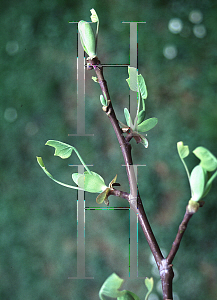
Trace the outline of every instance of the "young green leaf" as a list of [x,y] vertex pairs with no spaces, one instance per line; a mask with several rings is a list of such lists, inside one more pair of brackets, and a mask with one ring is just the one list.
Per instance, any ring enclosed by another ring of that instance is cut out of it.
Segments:
[[[108,277],[102,286],[99,292],[99,298],[102,300],[107,300],[107,298],[108,297],[114,298],[117,298],[117,300],[140,300],[138,296],[133,293],[129,291],[125,290],[120,291],[119,289],[120,289],[122,285],[124,280],[114,273]],[[106,297],[103,296],[108,296]]]
[[97,43],[99,28],[99,19],[97,14],[95,10],[93,9],[90,10],[91,14],[91,18],[90,16],[92,22],[95,23],[97,23],[97,26],[95,38],[95,53],[97,49]]
[[124,108],[124,113],[126,121],[128,126],[131,127],[133,126],[132,120],[129,112],[127,108]]
[[63,159],[69,158],[71,156],[72,152],[74,149],[74,147],[69,145],[62,142],[61,142],[54,140],[48,140],[45,145],[51,146],[55,148],[55,151],[54,156],[58,156]]
[[190,177],[190,185],[192,194],[192,198],[190,198],[194,201],[199,201],[202,197],[204,192],[205,180],[205,176],[203,168],[199,165],[197,165],[192,171]]
[[188,156],[189,154],[189,147],[186,145],[185,147],[182,141],[181,141],[177,143],[177,147],[178,153],[183,164],[185,168],[189,181],[190,183],[190,174],[187,166],[184,160],[184,158]]
[[91,172],[91,174],[85,171],[84,174],[83,173],[80,177],[76,172],[75,174],[77,175],[72,176],[72,178],[78,186],[88,192],[93,193],[102,193],[107,187],[105,184],[104,179],[98,174],[94,172]]
[[127,79],[126,80],[128,84],[130,89],[133,91],[137,92],[138,90],[138,83],[137,79],[138,73],[137,69],[133,67],[129,67],[128,65],[128,70],[129,78]]
[[145,116],[146,114],[145,110],[141,110],[138,114],[137,121],[138,126],[140,124],[145,120]]
[[115,298],[119,297],[125,294],[125,291],[119,291],[122,285],[124,280],[114,273],[108,277],[102,286],[99,292],[99,296],[101,300],[105,300],[106,299],[104,296]]
[[54,181],[59,184],[66,187],[79,190],[83,190],[82,188],[76,187],[66,184],[63,183],[53,178],[53,177],[47,170],[45,166],[41,157],[36,157],[37,159],[37,161],[40,166],[47,176]]
[[182,141],[181,141],[177,143],[177,148],[180,158],[182,159],[186,158],[189,154],[189,147],[186,145],[185,147]]
[[154,283],[154,281],[152,277],[150,278],[146,278],[145,280],[145,284],[148,290],[148,291],[146,295],[145,300],[148,300],[148,298],[153,289]]
[[150,118],[144,121],[140,124],[137,126],[137,130],[140,132],[144,132],[148,131],[154,127],[155,127],[158,122],[158,119],[156,118]]
[[142,75],[140,73],[137,78],[138,78],[139,88],[142,98],[142,99],[146,99],[148,95],[146,86],[145,81]]
[[95,37],[91,26],[88,22],[81,20],[78,24],[78,31],[79,29],[81,43],[85,52],[89,55],[88,56],[92,58],[96,56],[96,46]]
[[48,140],[45,145],[51,146],[55,148],[55,151],[54,156],[58,156],[62,158],[63,159],[69,158],[71,155],[73,150],[74,150],[78,157],[81,162],[85,168],[88,172],[90,175],[91,173],[91,172],[84,162],[80,155],[76,149],[76,148],[72,146],[59,141],[53,140]]
[[210,171],[215,171],[217,168],[217,159],[210,151],[203,147],[197,147],[193,152],[201,161],[200,165],[206,170],[212,172]]

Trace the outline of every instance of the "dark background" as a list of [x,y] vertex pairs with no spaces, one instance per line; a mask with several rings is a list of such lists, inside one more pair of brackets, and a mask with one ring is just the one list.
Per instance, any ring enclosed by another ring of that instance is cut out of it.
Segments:
[[[90,20],[90,9],[94,7],[100,19],[98,55],[102,63],[115,64],[129,64],[129,25],[120,23],[124,21],[147,21],[138,25],[138,55],[139,71],[145,78],[148,90],[147,117],[156,116],[160,122],[148,135],[150,145],[148,149],[133,142],[134,164],[147,165],[138,169],[138,182],[145,208],[161,248],[168,252],[174,239],[190,195],[187,178],[176,149],[176,143],[181,140],[193,150],[198,146],[204,146],[217,156],[217,107],[216,94],[217,72],[217,1],[206,0],[198,1],[122,1],[96,1],[42,0],[29,1],[28,0],[0,2],[1,45],[0,100],[1,146],[0,257],[0,298],[5,300],[98,299],[98,291],[107,277],[114,272],[123,277],[128,273],[129,212],[125,211],[108,211],[102,210],[86,211],[86,274],[95,280],[68,280],[69,276],[76,276],[77,252],[77,192],[56,184],[47,178],[36,162],[36,156],[42,156],[49,171],[60,181],[72,184],[71,175],[75,168],[69,169],[68,164],[79,164],[75,155],[66,161],[53,156],[54,149],[43,145],[49,139],[55,139],[71,144],[77,148],[87,164],[94,164],[93,170],[105,177],[106,185],[117,174],[123,190],[128,190],[120,148],[106,116],[102,111],[99,99],[100,89],[90,78],[95,74],[91,71],[86,74],[86,133],[94,133],[93,137],[72,137],[67,134],[76,134],[77,78],[77,27],[67,21]],[[206,198],[205,206],[192,218],[174,263],[177,275],[174,287],[177,299],[194,300],[214,300],[217,296],[217,281],[216,198],[217,186],[215,181],[212,190]],[[116,67],[104,71],[117,117],[124,123],[123,109],[128,106],[127,67],[120,68]],[[154,273],[150,258],[150,250],[139,226],[139,276],[154,276],[155,284],[154,293],[161,299],[157,289],[159,278]],[[143,300],[146,290],[142,279],[132,280],[128,279],[124,287],[136,293]],[[184,27],[176,35],[168,29],[168,24],[175,17]],[[197,25],[188,18],[193,10],[199,10],[203,18]],[[97,206],[94,194],[86,194],[86,206]],[[164,54],[169,45],[177,52],[173,59],[168,59]],[[190,169],[199,162],[193,154],[186,160]],[[125,201],[111,197],[111,206],[126,206]]]

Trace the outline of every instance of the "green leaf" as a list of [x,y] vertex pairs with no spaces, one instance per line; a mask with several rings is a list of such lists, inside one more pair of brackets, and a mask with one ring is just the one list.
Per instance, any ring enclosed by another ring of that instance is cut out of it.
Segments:
[[37,161],[40,166],[47,176],[54,181],[59,184],[66,187],[79,190],[83,190],[82,188],[76,187],[69,185],[63,183],[53,178],[53,176],[49,173],[45,167],[45,166],[41,157],[36,157],[37,159]]
[[113,297],[111,298],[116,298],[121,296],[125,294],[125,291],[119,291],[119,287],[120,289],[122,285],[124,280],[119,277],[119,276],[114,273],[108,277],[102,286],[99,292],[99,296],[101,300],[105,300],[106,298],[102,297],[104,296]]
[[205,188],[203,196],[204,197],[207,195],[211,188],[212,183],[215,178],[216,176],[217,178],[217,170],[210,178],[207,182]]
[[210,171],[215,171],[217,168],[217,158],[207,149],[203,147],[197,147],[193,152],[201,161],[200,165],[206,170],[212,172]]
[[137,92],[138,90],[138,83],[137,79],[138,73],[137,69],[133,67],[129,67],[128,65],[128,70],[129,78],[127,79],[126,80],[128,84],[130,89],[133,91]]
[[73,173],[72,176],[73,181],[78,185],[78,180],[80,176],[83,176],[83,174],[77,173]]
[[124,113],[126,121],[128,126],[131,127],[133,126],[132,120],[129,112],[127,108],[124,108]]
[[92,171],[90,175],[88,172],[83,172],[85,173],[80,175],[82,176],[77,175],[77,173],[72,178],[80,188],[81,188],[88,192],[93,193],[100,193],[104,191],[107,187],[105,184],[104,179],[98,174]]
[[138,296],[132,292],[128,291],[126,291],[126,294],[117,298],[117,300],[140,300]]
[[146,86],[145,81],[142,75],[140,73],[137,78],[138,78],[139,88],[142,98],[142,99],[146,99],[148,95]]
[[138,114],[137,121],[138,126],[140,124],[145,120],[145,116],[146,114],[145,110],[141,110]]
[[129,291],[125,290],[120,291],[119,289],[120,289],[122,285],[124,280],[114,273],[113,274],[109,276],[102,286],[99,292],[99,296],[101,300],[106,300],[108,299],[103,296],[105,296],[113,298],[117,298],[119,300],[140,300],[138,296],[133,293]]
[[154,127],[155,127],[158,122],[158,119],[156,118],[150,118],[144,121],[140,124],[137,126],[137,130],[140,132],[144,132],[148,131]]
[[74,149],[75,148],[71,146],[62,142],[61,142],[54,140],[48,140],[45,145],[51,146],[55,148],[55,151],[54,156],[58,156],[62,158],[63,159],[69,158],[71,156],[72,152]]
[[62,158],[63,159],[65,159],[71,156],[73,150],[74,150],[78,157],[81,162],[85,168],[88,172],[90,175],[91,173],[91,172],[84,162],[80,155],[76,149],[76,148],[72,146],[59,141],[53,140],[48,140],[45,145],[51,146],[55,148],[55,151],[54,156],[58,156]]
[[84,50],[88,55],[88,56],[92,58],[96,56],[96,46],[95,37],[91,26],[88,22],[81,20],[78,24],[78,28],[80,35],[81,43],[84,49]]
[[199,201],[202,197],[204,192],[205,180],[205,176],[203,168],[199,165],[197,165],[192,171],[190,177],[190,183],[192,195],[192,198],[190,198],[194,201]]
[[177,143],[177,148],[180,158],[182,159],[186,158],[189,154],[189,147],[186,145],[185,147],[182,141],[181,141]]
[[148,290],[148,291],[146,295],[145,300],[148,300],[148,298],[153,289],[154,283],[154,281],[152,277],[150,278],[146,278],[145,280],[145,284]]

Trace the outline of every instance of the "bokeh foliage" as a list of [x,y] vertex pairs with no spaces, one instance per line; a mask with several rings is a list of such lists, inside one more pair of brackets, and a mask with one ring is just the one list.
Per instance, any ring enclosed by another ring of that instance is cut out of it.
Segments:
[[[107,184],[117,174],[123,190],[127,188],[122,156],[117,142],[108,120],[101,110],[99,86],[90,79],[94,72],[86,72],[86,133],[93,133],[94,137],[73,137],[68,135],[76,132],[77,89],[76,85],[77,27],[67,21],[89,20],[90,10],[93,6],[100,17],[98,55],[102,63],[118,64],[129,63],[129,25],[120,23],[124,21],[146,21],[146,24],[138,24],[138,55],[139,71],[145,78],[149,95],[147,101],[147,117],[157,116],[159,124],[148,134],[149,148],[134,144],[134,163],[147,165],[138,169],[139,185],[143,201],[157,238],[162,248],[168,252],[190,196],[187,179],[176,150],[176,143],[181,140],[193,150],[198,146],[204,146],[217,156],[217,103],[216,98],[217,66],[216,1],[156,1],[84,1],[54,0],[16,1],[12,0],[0,3],[1,45],[1,78],[0,82],[1,138],[0,264],[0,298],[6,300],[33,299],[88,299],[97,299],[99,289],[106,278],[115,271],[120,276],[128,276],[128,263],[129,213],[125,211],[86,210],[86,276],[94,276],[94,280],[67,280],[69,276],[76,276],[77,232],[76,192],[57,185],[46,177],[36,162],[36,155],[42,156],[48,168],[57,179],[71,184],[71,173],[78,171],[67,165],[80,163],[74,155],[67,163],[53,156],[53,150],[43,144],[49,139],[60,140],[75,146],[88,164],[94,164],[93,170],[103,176]],[[216,189],[215,181],[212,191],[206,200],[206,204],[191,220],[174,263],[179,275],[173,289],[181,299],[190,300],[215,299],[217,295]],[[112,67],[104,71],[118,119],[124,121],[123,109],[128,105],[127,67]],[[139,276],[153,276],[149,260],[150,251],[139,227]],[[197,38],[193,32],[194,24],[189,21],[189,15],[195,8],[203,13],[202,23],[206,29],[206,35],[202,38]],[[144,293],[143,279],[126,281],[127,288],[142,297]],[[180,33],[174,35],[168,28],[168,22],[174,18],[179,18],[184,26]],[[172,59],[167,59],[163,52],[167,46],[174,46],[178,54]],[[86,194],[86,206],[96,207],[95,195]],[[111,199],[110,206],[126,206],[125,200]],[[196,158],[192,156],[187,163],[194,165]]]

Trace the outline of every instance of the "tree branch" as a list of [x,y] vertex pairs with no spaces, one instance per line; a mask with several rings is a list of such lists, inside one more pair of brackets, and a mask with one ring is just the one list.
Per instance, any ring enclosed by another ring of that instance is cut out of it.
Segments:
[[169,265],[170,264],[171,264],[178,250],[183,236],[187,227],[188,223],[193,215],[194,214],[193,212],[189,212],[188,207],[189,206],[187,206],[185,214],[183,219],[180,225],[179,226],[178,232],[174,241],[172,245],[172,247],[169,253],[169,254],[166,259]]
[[104,109],[110,120],[114,129],[116,135],[121,148],[122,153],[124,158],[129,183],[130,187],[130,196],[128,200],[130,204],[130,206],[138,216],[138,219],[142,228],[149,245],[154,256],[154,257],[159,269],[163,256],[154,235],[146,215],[144,209],[138,190],[137,185],[133,164],[131,152],[131,146],[124,136],[117,119],[110,98],[106,81],[103,75],[103,69],[97,57],[96,57],[91,60],[87,60],[88,64],[86,69],[94,69],[96,73],[104,98],[108,99],[108,106]]

